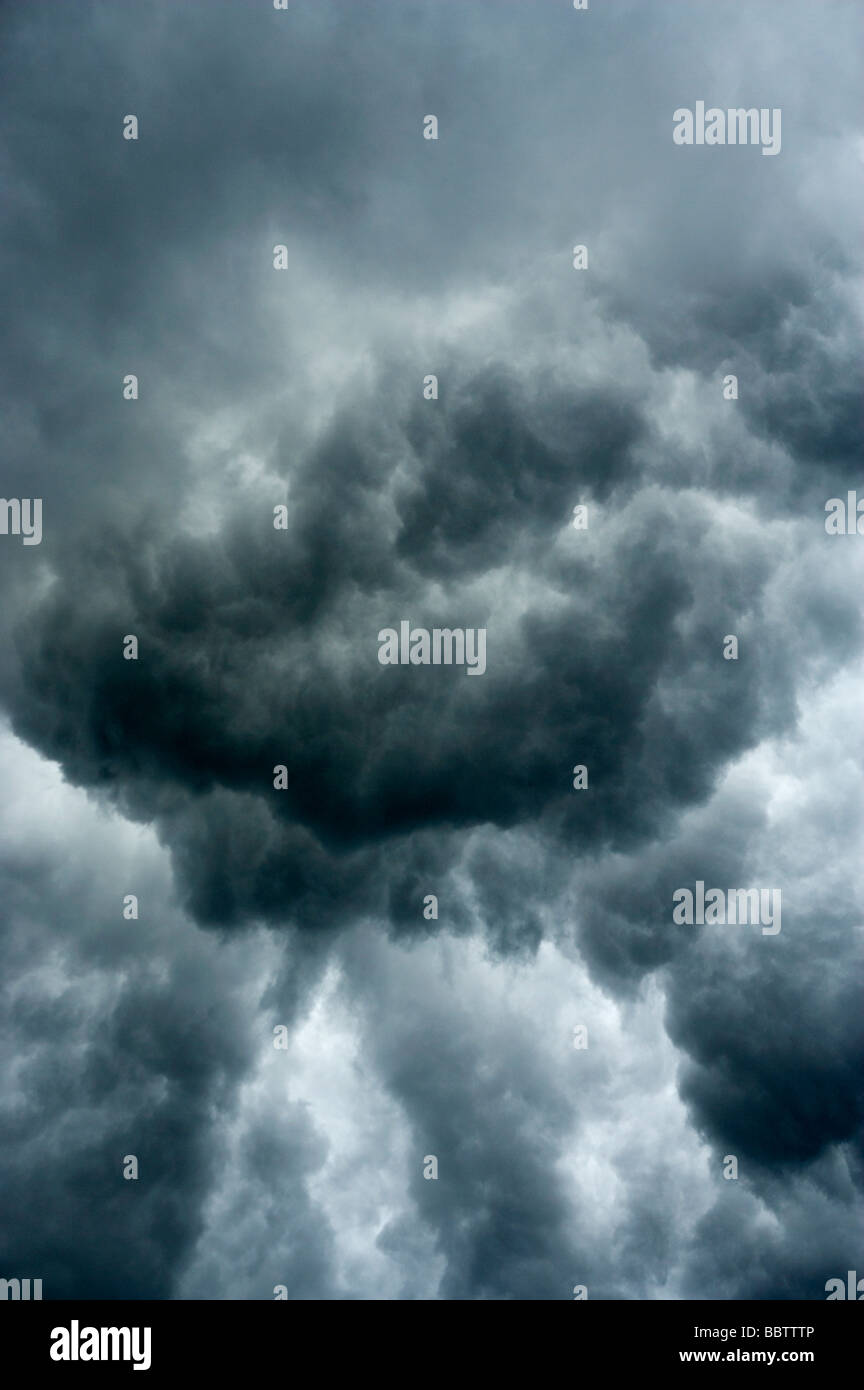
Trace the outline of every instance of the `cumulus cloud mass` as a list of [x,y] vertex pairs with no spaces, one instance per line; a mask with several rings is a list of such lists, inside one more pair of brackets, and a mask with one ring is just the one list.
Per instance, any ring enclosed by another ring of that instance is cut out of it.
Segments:
[[[42,538],[0,534],[2,993],[0,1274],[42,1276],[45,1298],[222,1299],[444,1300],[608,1300],[825,1299],[825,1281],[861,1266],[862,1112],[862,535],[826,529],[826,502],[864,489],[861,455],[861,15],[847,3],[679,4],[357,0],[100,3],[8,3],[0,15],[3,498],[42,500]],[[673,112],[704,106],[782,110],[782,149],[674,142]],[[402,625],[486,633],[485,671],[445,662],[381,664],[379,633]],[[673,919],[674,893],[779,891],[783,926]]]

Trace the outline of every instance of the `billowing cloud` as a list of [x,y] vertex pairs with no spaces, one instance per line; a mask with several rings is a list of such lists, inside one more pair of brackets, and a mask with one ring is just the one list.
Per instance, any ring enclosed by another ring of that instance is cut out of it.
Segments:
[[[4,379],[5,495],[43,498],[42,545],[1,536],[0,691],[18,789],[7,809],[4,1029],[15,1064],[8,1094],[11,1209],[4,1257],[65,1296],[290,1298],[569,1298],[576,1283],[602,1298],[822,1298],[825,1279],[853,1264],[849,1212],[861,1185],[856,854],[861,638],[858,538],[826,536],[824,503],[860,483],[860,286],[850,181],[861,145],[850,10],[828,4],[815,38],[808,6],[770,3],[750,15],[686,7],[382,4],[219,6],[9,6],[4,15],[4,278],[10,287]],[[672,110],[699,99],[783,109],[783,152],[674,146]],[[782,889],[783,931],[674,924],[672,892],[696,883]],[[380,664],[379,634],[400,626],[486,629],[487,669]],[[584,1004],[601,1023],[584,1055],[569,1040]],[[149,901],[140,922],[123,922],[116,906],[129,891]],[[64,815],[45,842],[33,807],[44,799]],[[116,1155],[141,1150],[141,1179],[124,1182]],[[438,114],[439,140],[421,138],[425,113]],[[574,244],[589,246],[589,270],[572,269]],[[139,116],[139,140],[121,138],[127,112]],[[440,1178],[423,1179],[426,1153],[439,1156]]]

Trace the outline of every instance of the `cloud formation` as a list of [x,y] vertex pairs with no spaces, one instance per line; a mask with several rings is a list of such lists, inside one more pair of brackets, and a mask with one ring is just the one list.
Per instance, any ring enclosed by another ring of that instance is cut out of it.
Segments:
[[[860,886],[858,882],[862,563],[854,541],[824,534],[824,501],[860,484],[860,285],[851,181],[862,146],[849,8],[783,3],[729,16],[707,4],[595,7],[380,4],[182,6],[12,6],[4,12],[4,280],[11,288],[2,394],[7,433],[4,494],[45,498],[41,547],[1,537],[0,688],[15,795],[6,802],[4,1031],[12,1057],[5,1263],[45,1278],[46,1296],[268,1298],[280,1283],[292,1298],[557,1299],[586,1282],[592,1298],[814,1298],[856,1258],[849,1217],[861,1188]],[[673,925],[672,891],[698,880],[783,887],[783,931],[777,940]],[[673,146],[671,112],[698,97],[783,108],[783,153]],[[487,672],[378,664],[378,631],[411,624],[487,629]],[[122,1182],[120,1157],[141,1150],[142,1180]],[[120,919],[125,892],[148,904],[139,924]],[[43,835],[39,783],[60,819]],[[139,141],[121,139],[124,113],[139,115]],[[572,270],[573,244],[589,245],[589,271]],[[439,116],[439,141],[422,140],[425,113]],[[739,1181],[721,1179],[723,1155],[738,1156]],[[140,399],[121,398],[125,373],[139,376]],[[572,1048],[575,1024],[589,1025],[589,1050]],[[725,374],[738,375],[740,399],[722,399]],[[138,636],[139,660],[122,660],[125,634]],[[589,767],[589,790],[573,791],[575,764]],[[273,245],[288,246],[288,271],[273,270]],[[740,660],[722,660],[728,633],[739,636]],[[588,505],[588,531],[570,525],[575,505]],[[273,1049],[276,1024],[290,1030],[289,1052]]]

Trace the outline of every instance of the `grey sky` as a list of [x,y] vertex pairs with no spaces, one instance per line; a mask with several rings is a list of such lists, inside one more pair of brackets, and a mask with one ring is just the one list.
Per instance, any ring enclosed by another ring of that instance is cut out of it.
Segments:
[[[44,498],[43,544],[0,535],[0,698],[5,716],[2,809],[4,1132],[0,1242],[5,1273],[44,1278],[45,1296],[268,1298],[279,1283],[296,1299],[567,1299],[581,1282],[593,1298],[816,1298],[861,1257],[854,1233],[861,1181],[861,540],[825,535],[824,502],[864,483],[860,452],[860,14],[848,3],[590,3],[313,3],[53,4],[5,6],[1,20],[4,495]],[[672,891],[696,883],[783,888],[783,932],[673,925]],[[783,108],[783,149],[675,147],[672,111],[697,102]],[[377,632],[400,623],[487,628],[487,672],[378,665]],[[122,921],[122,895],[135,892],[142,918]],[[572,791],[575,763],[590,766],[590,790]],[[125,1153],[141,1158],[139,1182],[120,1176]],[[121,660],[125,633],[140,637],[139,661]],[[140,400],[121,399],[125,373],[139,375]],[[569,525],[578,502],[591,509],[587,533]],[[740,660],[722,660],[725,634],[739,635]],[[574,244],[589,246],[589,271],[571,268]],[[726,373],[739,375],[739,401],[721,398]],[[422,140],[425,114],[439,116],[439,141]],[[423,920],[424,894],[439,895],[439,920]],[[441,398],[423,400],[422,377],[436,373]],[[121,138],[127,112],[140,119],[138,142]],[[271,768],[286,764],[289,790],[274,792]],[[738,1156],[739,1181],[722,1180],[725,1154]],[[289,270],[273,270],[274,244],[288,245]],[[438,1155],[439,1180],[422,1179],[424,1155]],[[273,530],[273,505],[285,502],[289,530]],[[277,1024],[290,1026],[288,1051],[272,1047]],[[576,1024],[589,1026],[589,1050],[572,1047]]]

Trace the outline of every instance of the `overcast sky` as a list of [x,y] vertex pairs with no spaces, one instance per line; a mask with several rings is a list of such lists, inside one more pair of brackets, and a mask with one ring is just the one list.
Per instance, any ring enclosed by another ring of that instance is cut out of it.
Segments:
[[[0,534],[0,928],[1,932],[0,1277],[43,1278],[44,1297],[265,1299],[455,1299],[664,1299],[824,1299],[826,1280],[862,1266],[862,537],[826,534],[825,502],[864,487],[861,451],[862,10],[846,0],[592,0],[584,13],[563,0],[292,0],[284,13],[267,0],[13,0],[0,11],[0,270],[3,282],[2,495],[43,500],[42,544]],[[487,630],[487,669],[379,664],[378,631],[401,623]],[[782,148],[675,145],[672,112],[697,105],[782,110]],[[782,890],[782,929],[675,924],[672,893],[705,886]],[[139,897],[139,920],[123,920],[124,895]]]

